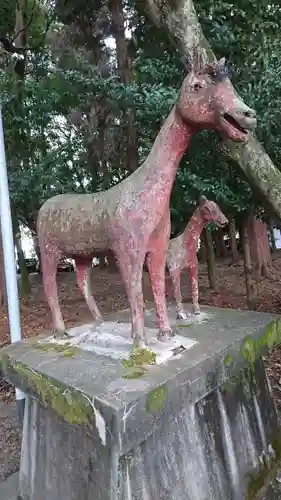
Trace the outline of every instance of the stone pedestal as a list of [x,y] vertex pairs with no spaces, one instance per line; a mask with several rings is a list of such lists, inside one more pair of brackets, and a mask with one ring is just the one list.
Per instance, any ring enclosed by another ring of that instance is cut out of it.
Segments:
[[276,328],[267,325],[278,317],[269,314],[204,307],[201,317],[175,323],[175,312],[172,306],[169,311],[178,335],[175,341],[159,348],[154,338],[156,334],[154,310],[148,310],[145,318],[151,340],[151,347],[156,353],[156,364],[139,368],[124,366],[121,359],[129,357],[130,341],[127,337],[129,314],[126,310],[110,317],[101,325],[92,324],[72,329],[70,339],[66,344],[45,336],[15,344],[0,351],[1,374],[27,393],[19,485],[19,499],[24,500],[236,500],[257,498],[256,494],[275,470],[281,450],[276,412],[261,358],[262,350],[278,336]]

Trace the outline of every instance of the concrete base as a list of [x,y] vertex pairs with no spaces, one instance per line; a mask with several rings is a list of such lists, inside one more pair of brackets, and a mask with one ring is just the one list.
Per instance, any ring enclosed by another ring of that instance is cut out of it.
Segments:
[[3,500],[18,500],[18,494],[17,496],[18,486],[18,473],[13,473],[4,483],[0,483],[0,499]]
[[[123,334],[128,330],[128,310],[109,317],[108,334],[106,325],[93,325],[74,330],[68,343],[64,346],[47,336],[11,345],[0,352],[1,370],[4,376],[29,395],[26,404],[19,485],[19,493],[22,500],[206,500],[232,500],[253,499],[274,471],[281,454],[281,450],[276,412],[265,374],[262,360],[258,352],[256,339],[262,336],[264,346],[266,325],[278,317],[273,315],[204,307],[201,319],[175,323],[175,310],[171,307],[170,312],[175,328],[181,336],[176,343],[159,349],[162,354],[155,365],[148,365],[131,379],[121,362],[127,342]],[[155,326],[154,310],[149,310],[146,317],[147,327],[152,329],[151,336],[153,345]],[[113,320],[120,340],[115,345],[112,339]],[[244,355],[252,362],[250,369]],[[97,328],[102,338],[97,339]],[[258,355],[253,360],[253,351]]]

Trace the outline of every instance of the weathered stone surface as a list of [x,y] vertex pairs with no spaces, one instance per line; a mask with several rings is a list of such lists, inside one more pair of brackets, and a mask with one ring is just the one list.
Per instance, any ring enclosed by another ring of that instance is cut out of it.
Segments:
[[[275,410],[266,383],[261,362],[255,369],[256,385],[249,384],[247,388],[242,383],[238,384],[232,392],[225,392],[217,389],[194,405],[187,406],[176,417],[162,421],[159,429],[138,446],[133,449],[130,454],[121,460],[121,469],[124,475],[123,484],[123,491],[120,495],[120,499],[148,499],[158,498],[186,500],[242,500],[252,489],[251,481],[247,474],[254,468],[259,469],[261,457],[265,454],[270,457],[271,451],[269,447],[271,433],[277,426]],[[128,482],[133,496],[126,495]]]
[[0,482],[0,496],[1,500],[18,500],[17,496],[18,484],[18,473],[13,473],[15,474],[10,475],[6,481],[4,482]]
[[[274,453],[280,457],[276,414],[258,350],[244,348],[252,343],[245,336],[250,335],[254,346],[262,346],[256,339],[263,338],[263,344],[271,343],[272,326],[264,333],[269,322],[276,319],[276,315],[203,307],[202,316],[188,326],[177,323],[180,334],[196,341],[189,349],[160,365],[148,365],[140,378],[125,379],[126,371],[120,360],[70,346],[46,348],[46,338],[41,346],[33,340],[25,341],[1,350],[0,359],[3,374],[32,396],[27,400],[20,477],[20,493],[23,500],[137,500],[152,500],[159,498],[166,500],[218,500],[252,498],[259,480],[249,478],[249,474],[256,468],[263,482],[264,467],[260,464],[263,453],[271,463],[270,468],[274,468]],[[147,310],[146,327],[155,327],[155,311]],[[107,319],[129,322],[128,310]],[[175,308],[170,306],[169,315],[174,326]],[[240,350],[249,353],[250,369]],[[245,497],[247,488],[252,496]],[[256,359],[251,355],[257,353]]]

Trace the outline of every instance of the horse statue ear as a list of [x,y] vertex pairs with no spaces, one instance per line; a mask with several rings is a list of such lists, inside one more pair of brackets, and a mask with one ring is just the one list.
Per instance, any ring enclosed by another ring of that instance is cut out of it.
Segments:
[[207,200],[207,199],[204,195],[200,195],[198,200],[199,206],[200,206],[204,205]]

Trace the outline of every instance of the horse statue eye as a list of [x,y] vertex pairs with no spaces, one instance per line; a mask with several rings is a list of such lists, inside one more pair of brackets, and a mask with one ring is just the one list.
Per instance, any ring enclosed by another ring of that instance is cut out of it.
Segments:
[[202,87],[202,85],[201,84],[197,82],[197,83],[194,84],[194,91],[199,91]]

